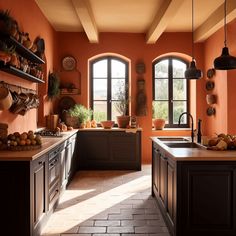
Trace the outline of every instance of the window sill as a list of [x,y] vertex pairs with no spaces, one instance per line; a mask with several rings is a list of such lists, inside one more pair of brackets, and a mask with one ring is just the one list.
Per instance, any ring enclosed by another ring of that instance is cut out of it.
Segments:
[[161,130],[158,130],[152,129],[152,131],[158,131],[156,132],[161,131],[189,131],[192,129],[190,128],[165,128]]

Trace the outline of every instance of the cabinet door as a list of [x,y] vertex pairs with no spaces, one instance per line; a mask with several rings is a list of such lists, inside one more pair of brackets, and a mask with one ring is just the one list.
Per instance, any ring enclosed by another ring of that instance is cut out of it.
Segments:
[[167,172],[167,212],[169,215],[172,221],[173,221],[174,217],[174,196],[175,190],[174,192],[175,182],[175,171],[174,166],[172,166],[168,161]]
[[225,162],[211,163],[204,162],[203,164],[197,163],[198,164],[192,163],[188,164],[184,163],[182,166],[182,180],[183,186],[180,182],[177,186],[182,188],[177,190],[181,193],[181,206],[178,207],[182,209],[182,215],[178,215],[177,220],[181,219],[179,231],[183,236],[192,235],[202,235],[227,236],[236,235],[236,171],[236,167]]
[[47,164],[47,160],[46,155],[38,160],[35,160],[33,164],[33,207],[33,220],[35,225],[36,225],[47,211],[47,197],[48,189],[47,172],[48,167]]
[[160,169],[159,171],[160,165],[160,151],[155,147],[153,147],[153,181],[154,187],[155,187],[157,192],[159,192],[159,181]]
[[160,178],[159,185],[160,195],[160,199],[161,199],[164,206],[166,207],[167,203],[167,158],[162,154],[160,154]]
[[71,173],[71,169],[72,153],[72,144],[70,143],[66,146],[65,150],[66,154],[65,153],[66,159],[66,178],[68,179]]
[[60,184],[62,188],[65,184],[66,178],[66,159],[65,155],[66,153],[64,148],[60,153],[60,159],[61,167],[60,172],[61,170],[60,177]]

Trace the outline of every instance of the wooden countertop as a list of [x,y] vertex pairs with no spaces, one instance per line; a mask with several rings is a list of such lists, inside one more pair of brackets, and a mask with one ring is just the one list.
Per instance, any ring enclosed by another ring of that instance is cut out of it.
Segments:
[[62,132],[62,137],[42,137],[42,147],[41,147],[38,149],[27,151],[11,151],[3,150],[5,151],[0,151],[0,161],[30,161],[35,159],[41,156],[49,151],[59,144],[64,142],[66,140],[71,136],[77,132],[79,131],[77,130],[71,130],[73,131]]
[[123,131],[129,133],[134,133],[138,131],[142,131],[142,128],[122,128],[114,127],[110,129],[106,129],[101,127],[96,127],[98,128],[87,128],[79,129],[79,132],[84,131],[84,132],[87,131],[107,131],[111,132],[116,131]]
[[[199,148],[171,148],[166,145],[165,146],[165,142],[159,140],[158,137],[151,137],[151,140],[156,143],[159,147],[163,149],[176,161],[236,161],[236,150],[217,151],[209,150],[208,150],[203,146]],[[168,141],[168,143],[173,142],[175,141]]]

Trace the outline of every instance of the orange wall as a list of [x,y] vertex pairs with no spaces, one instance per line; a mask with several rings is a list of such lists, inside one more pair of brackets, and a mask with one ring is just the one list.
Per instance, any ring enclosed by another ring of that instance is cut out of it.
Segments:
[[[145,43],[145,34],[113,33],[100,33],[99,44],[90,44],[85,34],[83,33],[58,33],[58,54],[59,58],[57,68],[59,72],[61,69],[60,60],[67,55],[71,55],[75,57],[78,63],[77,69],[81,72],[81,95],[76,97],[75,96],[76,101],[88,106],[88,62],[90,58],[100,54],[116,54],[128,58],[131,62],[130,74],[131,82],[131,97],[133,98],[131,103],[131,114],[134,115],[135,109],[136,86],[137,76],[135,69],[136,62],[142,60],[146,66],[146,72],[144,76],[146,83],[147,102],[148,112],[147,116],[142,117],[138,117],[138,123],[143,128],[142,153],[143,162],[151,162],[151,142],[149,137],[155,135],[189,135],[189,131],[152,131],[152,62],[158,57],[167,53],[181,53],[182,57],[190,59],[188,55],[191,55],[191,34],[187,33],[164,33],[154,45],[149,45]],[[202,92],[205,83],[200,80],[193,82],[196,89],[193,100],[197,102],[196,107],[192,109],[196,117],[198,111],[200,115],[202,115],[199,107],[203,101]],[[203,67],[203,44],[196,44],[195,51],[198,68]],[[62,74],[61,80],[66,80],[69,76]]]
[[[224,71],[216,70],[216,75],[212,79],[215,83],[215,89],[210,93],[217,94],[217,102],[214,106],[216,109],[216,115],[211,117],[207,116],[205,118],[206,126],[204,130],[206,135],[213,135],[216,133],[225,133],[236,134],[236,122],[235,124],[236,117],[235,100],[236,74],[236,70]],[[224,34],[223,29],[220,29],[207,40],[206,39],[204,51],[205,57],[205,73],[208,69],[213,67],[213,62],[215,58],[221,55],[221,51],[224,44]],[[230,54],[236,56],[235,31],[236,33],[236,20],[227,25],[227,34],[228,38],[227,42],[230,52]],[[202,109],[206,110],[207,106],[206,102],[202,104]],[[205,88],[205,97],[207,93]]]
[[[11,0],[9,1],[0,1],[0,9],[6,9],[10,10],[10,14],[16,19],[21,29],[25,32],[29,32],[31,40],[33,40],[38,36],[44,39],[46,48],[45,52],[46,60],[45,71],[45,75],[48,71],[53,69],[53,59],[55,50],[56,42],[56,33],[43,15],[34,1],[30,0],[24,0],[24,3],[18,0]],[[32,109],[27,112],[25,116],[17,115],[11,113],[7,111],[0,111],[0,122],[8,123],[9,127],[8,131],[9,133],[17,131],[21,132],[29,130],[35,130],[37,127],[37,114],[36,109]],[[47,92],[47,83],[43,84],[39,84],[40,104],[39,111],[40,117],[39,122],[44,124],[44,116],[50,112],[52,106],[51,102],[48,102],[45,95]],[[0,80],[22,86],[27,88],[36,89],[37,84],[33,83],[12,75],[0,71]],[[45,77],[45,80],[47,78],[47,74]]]

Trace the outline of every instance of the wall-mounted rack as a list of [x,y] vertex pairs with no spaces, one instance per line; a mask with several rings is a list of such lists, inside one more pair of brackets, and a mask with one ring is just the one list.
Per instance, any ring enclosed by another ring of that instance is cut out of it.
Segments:
[[6,87],[11,91],[13,92],[14,91],[18,93],[22,92],[23,93],[30,93],[37,94],[37,91],[32,89],[27,88],[20,86],[4,82],[5,81],[0,81],[0,87],[4,86],[5,87]]

